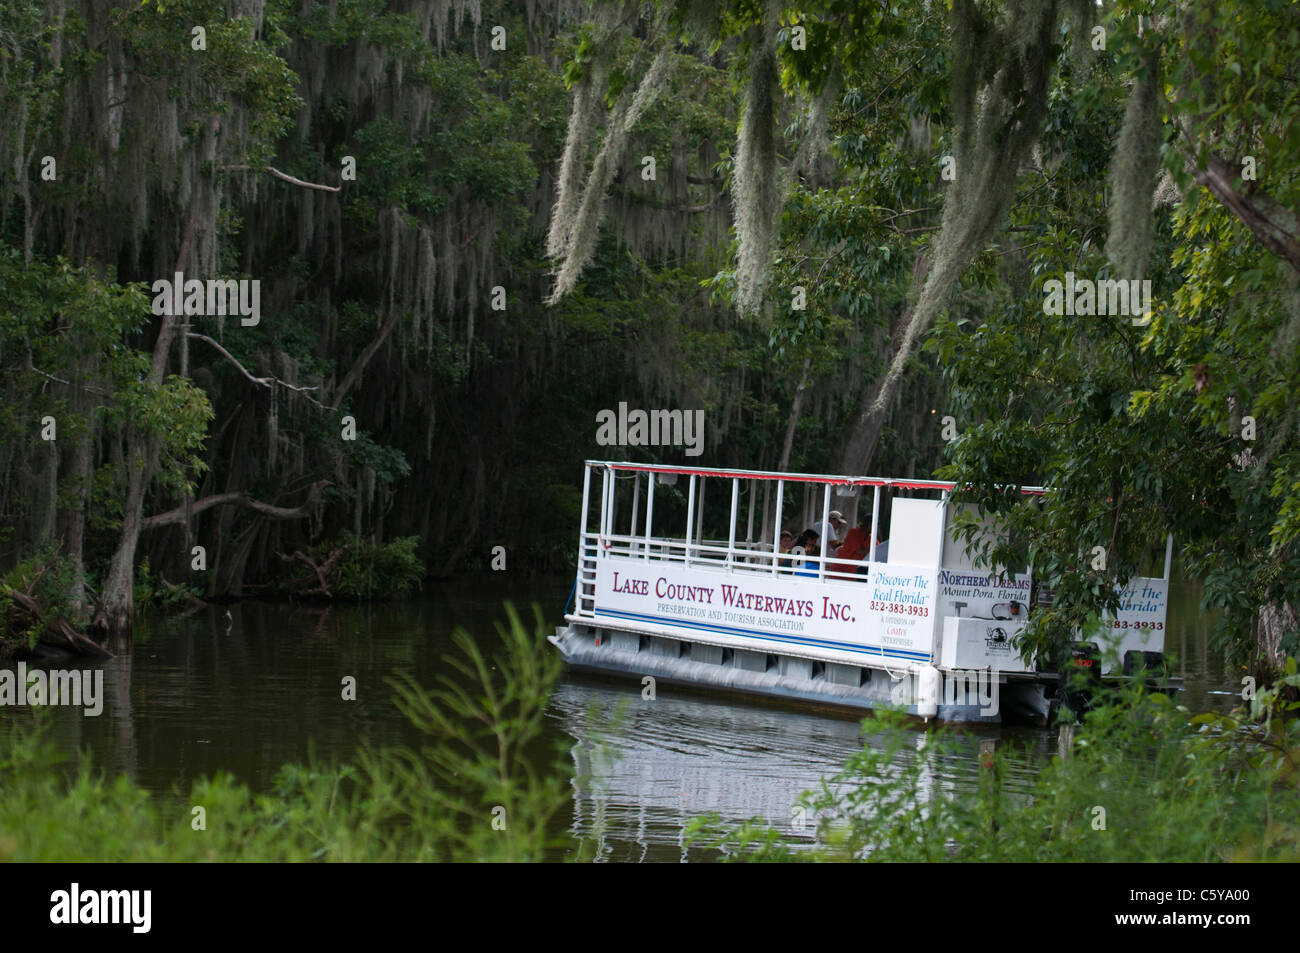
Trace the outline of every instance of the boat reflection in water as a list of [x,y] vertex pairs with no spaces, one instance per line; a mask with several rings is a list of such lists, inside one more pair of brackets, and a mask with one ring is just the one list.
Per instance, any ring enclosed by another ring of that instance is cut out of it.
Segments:
[[[588,676],[569,677],[556,689],[550,713],[573,743],[570,749],[576,776],[571,834],[598,861],[670,861],[707,858],[714,852],[686,845],[685,828],[693,818],[716,813],[728,828],[755,817],[786,834],[794,845],[808,849],[816,844],[816,818],[810,813],[801,819],[795,807],[800,794],[835,776],[863,743],[858,719],[779,707],[733,698],[714,700],[688,690],[659,685],[653,700],[643,698],[639,686],[622,686]],[[925,753],[927,734],[922,730],[891,768],[901,772],[909,759],[922,758],[922,798],[930,798],[937,788],[963,797],[978,787],[978,740],[1014,737],[1024,751],[1010,759],[1006,776],[1010,790],[1024,790],[1031,775],[1048,755],[1050,735],[1029,729],[987,728],[956,743],[956,754]]]

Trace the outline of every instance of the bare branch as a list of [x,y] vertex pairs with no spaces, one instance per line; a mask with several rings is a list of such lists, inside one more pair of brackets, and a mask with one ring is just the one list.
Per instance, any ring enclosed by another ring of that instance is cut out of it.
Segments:
[[[263,170],[274,177],[290,184],[304,188],[335,193],[340,191],[342,187],[329,186],[324,184],[308,182],[287,174],[271,166],[266,166]],[[246,165],[226,165],[219,168],[221,172],[234,171],[250,171],[253,167]]]
[[320,387],[309,387],[290,384],[276,377],[256,377],[250,372],[228,351],[218,342],[209,336],[196,332],[187,332],[186,337],[204,341],[213,347],[237,367],[248,380],[263,387],[272,388],[274,384],[296,392],[302,393],[304,397],[322,409],[330,409],[305,392],[316,390]]
[[305,188],[329,192],[339,192],[342,187],[334,187],[322,184],[312,183],[299,179],[281,172],[273,167],[267,166],[266,171],[273,176],[290,184]]

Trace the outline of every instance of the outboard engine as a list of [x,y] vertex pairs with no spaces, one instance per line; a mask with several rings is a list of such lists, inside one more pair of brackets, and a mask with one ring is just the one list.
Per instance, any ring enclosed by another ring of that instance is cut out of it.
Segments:
[[1072,641],[1065,646],[1058,665],[1058,692],[1062,708],[1068,709],[1076,718],[1091,706],[1096,689],[1100,686],[1102,661],[1100,650],[1096,643]]

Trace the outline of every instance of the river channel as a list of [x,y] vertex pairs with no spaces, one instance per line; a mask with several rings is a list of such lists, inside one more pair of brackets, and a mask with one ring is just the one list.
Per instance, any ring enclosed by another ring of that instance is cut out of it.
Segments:
[[[103,664],[106,696],[100,717],[84,717],[79,709],[54,709],[53,730],[59,744],[71,755],[89,749],[98,768],[125,773],[150,791],[165,793],[222,770],[264,791],[282,764],[307,760],[311,749],[319,759],[350,760],[359,747],[411,743],[415,736],[393,703],[385,678],[402,669],[430,687],[445,670],[453,630],[464,626],[484,647],[494,647],[506,598],[523,608],[537,602],[550,625],[560,622],[571,578],[508,582],[495,574],[430,585],[415,599],[379,605],[322,607],[259,602],[210,607],[181,618],[152,615],[143,619],[130,650]],[[565,674],[549,706],[548,731],[590,783],[575,785],[566,830],[585,855],[608,861],[676,861],[701,855],[686,845],[683,830],[691,818],[713,812],[730,823],[758,816],[795,833],[795,798],[835,772],[863,742],[856,717],[659,685],[653,700],[643,698],[640,684]],[[1212,620],[1197,608],[1198,588],[1174,582],[1171,593],[1167,647],[1187,685],[1179,700],[1195,711],[1230,707],[1234,686],[1220,655],[1206,648]],[[925,731],[902,757],[928,757],[927,778],[960,791],[976,789],[978,740],[997,737],[1011,753],[1008,782],[1023,789],[1055,750],[1055,732],[1024,727],[983,728],[942,759],[923,752]],[[356,677],[357,701],[341,703],[340,680]],[[801,836],[811,844],[811,824]]]

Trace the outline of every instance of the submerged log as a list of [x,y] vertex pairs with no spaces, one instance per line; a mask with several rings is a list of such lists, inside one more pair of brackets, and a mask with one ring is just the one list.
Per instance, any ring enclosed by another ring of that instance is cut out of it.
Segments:
[[11,590],[8,595],[10,600],[4,624],[8,636],[12,639],[21,640],[16,651],[28,651],[25,634],[34,626],[40,626],[38,646],[77,656],[105,659],[114,658],[112,653],[80,632],[65,620],[59,619],[50,620],[34,597],[19,590]]

